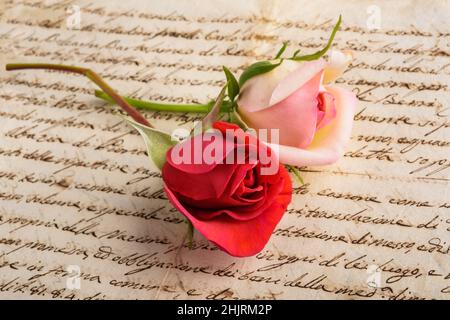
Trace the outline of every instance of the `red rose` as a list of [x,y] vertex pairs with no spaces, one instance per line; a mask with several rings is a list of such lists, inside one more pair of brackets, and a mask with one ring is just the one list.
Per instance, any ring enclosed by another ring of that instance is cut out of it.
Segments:
[[[224,122],[214,122],[215,134],[204,133],[193,137],[168,150],[165,164],[162,170],[165,190],[170,201],[182,214],[186,216],[197,230],[223,250],[231,255],[240,257],[254,255],[263,249],[291,200],[292,188],[290,179],[286,170],[278,161],[270,148],[235,125]],[[244,150],[245,161],[237,161]],[[274,164],[278,167],[270,173],[268,168]],[[224,153],[217,147],[223,147]]]

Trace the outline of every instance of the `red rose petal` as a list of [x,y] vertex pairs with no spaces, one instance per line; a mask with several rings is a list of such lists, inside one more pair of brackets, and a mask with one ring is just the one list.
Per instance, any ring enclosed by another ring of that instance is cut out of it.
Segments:
[[184,215],[190,220],[194,227],[208,239],[232,256],[240,257],[251,256],[261,251],[268,241],[273,231],[283,215],[292,198],[292,185],[288,174],[284,167],[280,167],[279,174],[282,190],[275,198],[271,205],[260,214],[253,219],[243,221],[234,219],[228,216],[223,216],[208,220],[201,220],[189,212],[180,202],[175,194],[165,185],[165,190],[171,203]]

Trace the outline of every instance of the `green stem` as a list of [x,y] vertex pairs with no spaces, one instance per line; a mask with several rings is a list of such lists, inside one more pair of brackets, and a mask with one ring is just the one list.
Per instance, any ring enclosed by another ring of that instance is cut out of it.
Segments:
[[[214,105],[214,100],[212,100],[206,104],[175,104],[157,103],[159,102],[141,100],[128,97],[122,97],[125,101],[135,108],[156,111],[178,112],[193,113],[208,113]],[[99,90],[95,90],[95,96],[106,101],[113,103],[115,102],[107,93]],[[231,103],[228,101],[224,101],[221,108],[221,112],[228,112],[231,108]]]
[[72,66],[55,64],[33,63],[18,63],[14,64],[6,64],[6,70],[9,71],[13,70],[32,69],[43,69],[63,71],[75,73],[83,75],[88,78],[96,84],[116,103],[131,117],[137,122],[147,126],[152,127],[151,125],[142,114],[141,114],[129,104],[97,74],[90,69]]
[[195,230],[192,223],[188,220],[187,219],[188,227],[188,235],[187,233],[188,239],[188,245],[189,249],[192,249],[193,243],[194,234],[194,230]]

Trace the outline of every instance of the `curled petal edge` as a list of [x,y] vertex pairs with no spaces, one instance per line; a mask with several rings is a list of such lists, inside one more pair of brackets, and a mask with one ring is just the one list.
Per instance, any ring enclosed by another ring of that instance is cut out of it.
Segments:
[[327,165],[335,162],[344,154],[344,149],[350,138],[353,120],[357,104],[357,99],[355,94],[345,89],[331,86],[327,86],[326,91],[333,95],[335,99],[336,113],[336,117],[328,125],[317,131],[312,143],[308,147],[304,149],[281,145],[277,146],[271,146],[274,150],[278,149],[280,162],[284,164],[296,166],[302,166]]

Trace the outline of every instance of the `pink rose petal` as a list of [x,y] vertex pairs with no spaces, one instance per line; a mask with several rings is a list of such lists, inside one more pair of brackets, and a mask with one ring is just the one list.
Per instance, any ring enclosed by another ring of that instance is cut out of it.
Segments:
[[317,97],[319,90],[323,72],[319,72],[290,96],[269,108],[255,112],[248,112],[247,109],[239,107],[240,114],[245,122],[251,127],[257,129],[263,128],[266,129],[279,129],[280,144],[301,148],[307,147],[311,142],[315,134],[317,122],[318,105]]
[[[297,166],[318,165],[324,165],[336,162],[343,153],[344,149],[350,138],[354,115],[357,103],[357,99],[354,93],[344,89],[330,86],[326,88],[327,92],[333,95],[335,99],[336,116],[328,125],[317,131],[312,143],[305,149],[297,148],[284,145],[279,145],[279,157],[281,162],[285,164]],[[278,148],[275,145],[274,149]]]

